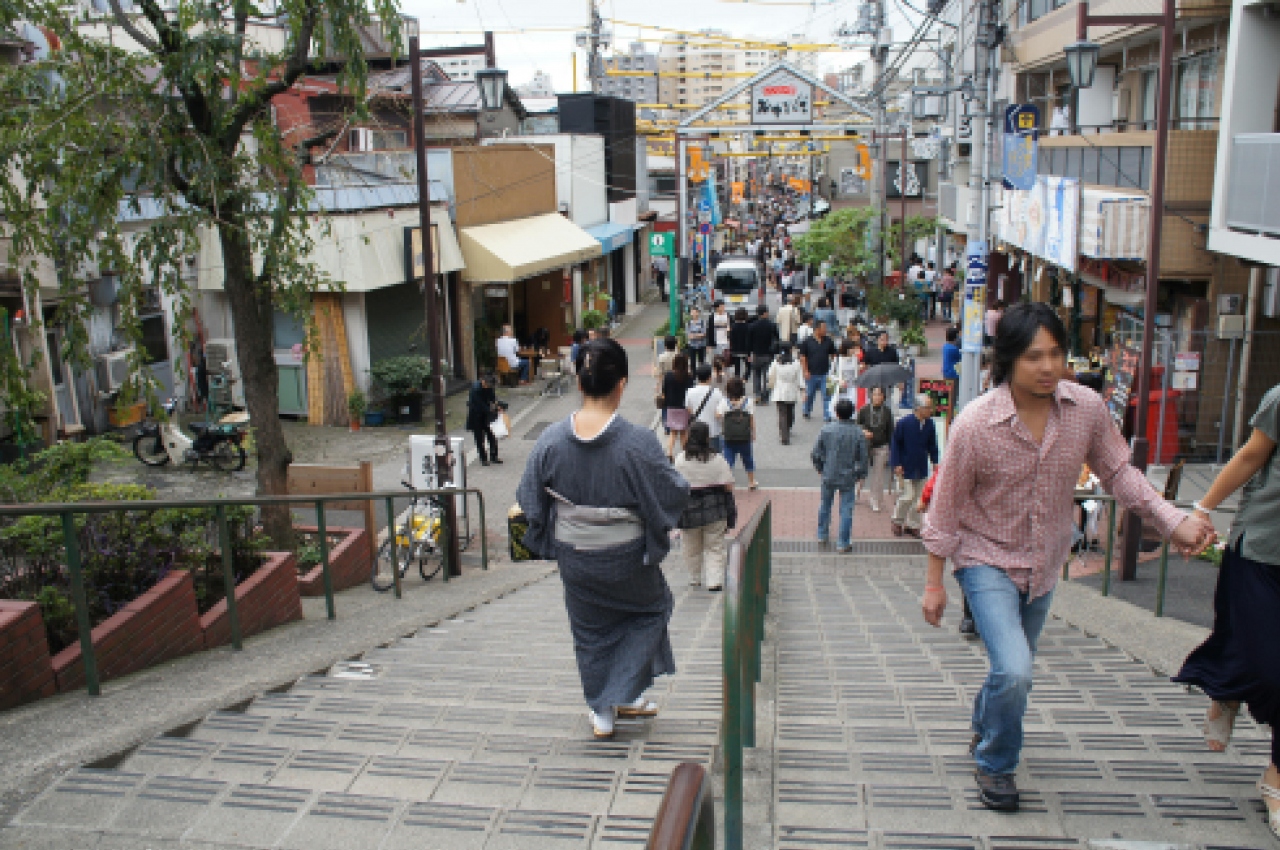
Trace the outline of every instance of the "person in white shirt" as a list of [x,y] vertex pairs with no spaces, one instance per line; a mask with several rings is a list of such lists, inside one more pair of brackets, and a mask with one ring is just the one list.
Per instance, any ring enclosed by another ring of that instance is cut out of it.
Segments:
[[520,384],[528,384],[530,364],[528,360],[519,356],[519,343],[513,335],[512,327],[508,324],[502,327],[502,335],[495,342],[496,355],[505,359],[518,373]]
[[724,397],[718,388],[712,386],[713,368],[708,364],[701,364],[696,371],[697,385],[686,392],[685,403],[691,420],[705,423],[709,429],[709,438],[712,450],[718,453],[721,449],[720,433],[721,427],[715,413]]
[[712,318],[713,341],[719,356],[728,357],[729,341],[729,333],[731,320],[723,301],[717,301],[714,306],[714,311]]

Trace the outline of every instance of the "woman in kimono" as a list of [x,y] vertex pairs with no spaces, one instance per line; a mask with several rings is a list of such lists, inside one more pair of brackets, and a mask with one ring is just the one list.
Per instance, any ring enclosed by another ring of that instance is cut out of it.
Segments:
[[516,497],[529,523],[523,543],[538,556],[558,562],[582,686],[595,738],[612,738],[615,718],[655,716],[658,708],[643,696],[657,676],[676,672],[667,629],[675,601],[659,566],[670,549],[669,532],[676,527],[689,497],[689,484],[671,465],[654,433],[618,417],[618,408],[629,379],[625,350],[613,339],[599,339],[582,346],[576,366],[583,402],[580,410],[543,432],[527,463]]

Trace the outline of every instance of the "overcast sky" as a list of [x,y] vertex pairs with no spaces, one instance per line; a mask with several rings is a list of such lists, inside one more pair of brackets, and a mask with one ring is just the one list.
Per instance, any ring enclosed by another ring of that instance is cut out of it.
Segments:
[[[523,85],[538,68],[550,74],[557,91],[572,91],[571,56],[575,50],[574,32],[586,28],[589,0],[404,0],[402,11],[419,19],[423,47],[479,43],[486,28],[495,32],[498,65],[508,71],[511,85]],[[735,36],[776,38],[801,33],[811,43],[835,43],[834,30],[843,21],[854,22],[859,0],[818,0],[813,4],[791,0],[764,2],[726,2],[722,0],[598,0],[606,28],[613,28],[615,46],[625,49],[636,37],[662,38],[662,31],[611,22],[622,21],[681,30],[722,29]],[[824,72],[837,70],[867,57],[864,49],[823,54],[819,65]],[[897,41],[909,35],[908,16],[915,17],[891,0],[886,11]],[[579,91],[586,89],[584,54],[578,52]],[[646,42],[650,50],[658,48],[657,42]]]

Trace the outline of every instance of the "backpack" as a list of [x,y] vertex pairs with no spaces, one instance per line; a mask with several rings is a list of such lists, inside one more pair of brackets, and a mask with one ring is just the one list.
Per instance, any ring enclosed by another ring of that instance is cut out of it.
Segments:
[[730,409],[724,414],[723,419],[722,439],[726,442],[739,443],[749,443],[751,439],[751,422],[752,414],[745,409],[745,400],[739,408],[730,405]]

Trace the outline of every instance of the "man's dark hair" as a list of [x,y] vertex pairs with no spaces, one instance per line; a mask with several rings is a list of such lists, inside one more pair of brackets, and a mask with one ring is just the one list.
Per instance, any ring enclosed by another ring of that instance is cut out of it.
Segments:
[[946,328],[946,341],[950,343],[956,342],[959,336],[959,332],[957,328],[953,326]]
[[733,317],[734,321],[745,322],[748,320],[748,314],[745,308],[740,307],[735,312]]
[[664,348],[668,351],[675,351],[677,347],[678,343],[677,337],[673,335],[669,335],[664,338]]
[[759,304],[756,309],[757,316],[763,316],[768,314],[768,307],[764,304]]
[[1065,354],[1067,347],[1067,334],[1063,322],[1049,305],[1039,302],[1021,302],[1005,310],[999,322],[992,349],[993,355],[991,378],[993,386],[1006,383],[1012,376],[1015,361],[1031,346],[1039,330],[1044,327]]
[[705,383],[711,380],[713,373],[713,369],[711,365],[704,363],[697,367],[696,373],[696,377],[699,382]]
[[848,420],[852,418],[854,410],[854,404],[850,399],[842,398],[834,406],[835,413],[838,419],[843,420]]

